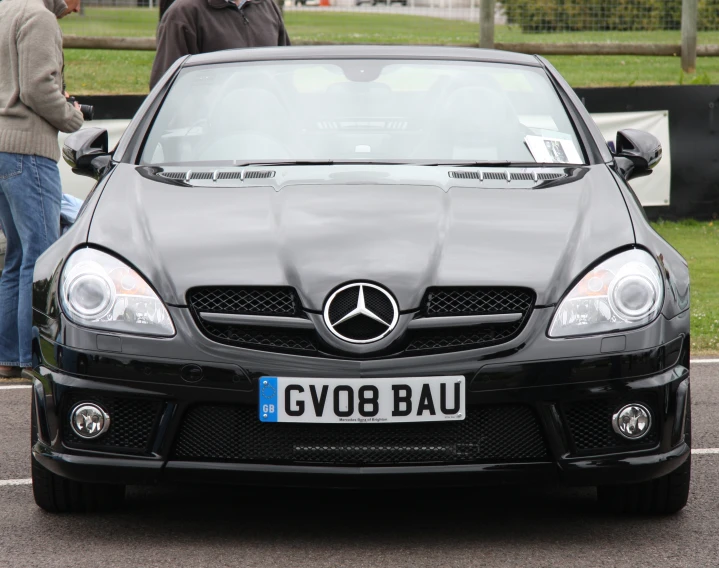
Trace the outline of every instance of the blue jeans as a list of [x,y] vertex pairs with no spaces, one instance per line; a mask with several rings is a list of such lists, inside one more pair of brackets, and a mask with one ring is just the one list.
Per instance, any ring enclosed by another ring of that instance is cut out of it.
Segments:
[[0,152],[0,221],[7,239],[5,266],[0,277],[0,366],[31,367],[32,317],[32,290],[34,265],[38,257],[53,243],[58,239],[60,227],[61,184],[58,166],[54,161],[43,157]]

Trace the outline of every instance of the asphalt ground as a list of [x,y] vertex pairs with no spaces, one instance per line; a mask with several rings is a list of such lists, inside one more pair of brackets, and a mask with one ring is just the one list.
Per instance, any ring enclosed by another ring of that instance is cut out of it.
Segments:
[[0,567],[62,566],[105,567],[165,566],[330,567],[556,566],[560,567],[611,566],[670,567],[719,565],[719,427],[715,422],[719,405],[719,364],[696,364],[692,366],[693,438],[695,449],[710,451],[693,455],[692,490],[687,508],[672,517],[616,517],[598,512],[593,489],[510,487],[480,489],[475,491],[445,489],[384,491],[244,489],[217,486],[148,488],[130,487],[126,506],[118,513],[103,515],[49,515],[35,506],[29,484],[29,436],[30,390],[0,388]]

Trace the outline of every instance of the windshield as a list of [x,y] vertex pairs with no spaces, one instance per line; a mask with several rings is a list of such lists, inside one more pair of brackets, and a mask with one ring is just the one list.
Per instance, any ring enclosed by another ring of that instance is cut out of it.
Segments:
[[572,124],[557,94],[542,68],[506,64],[418,61],[357,60],[331,60],[226,64],[183,69],[172,87],[152,127],[141,160],[144,165],[171,164],[216,165],[296,161],[426,163],[478,162],[585,163]]

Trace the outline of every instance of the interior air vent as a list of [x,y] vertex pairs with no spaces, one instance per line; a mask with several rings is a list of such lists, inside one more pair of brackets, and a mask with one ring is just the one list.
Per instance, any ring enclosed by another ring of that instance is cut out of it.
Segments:
[[184,179],[186,174],[185,172],[163,172],[159,174],[160,176],[169,179]]
[[207,180],[212,179],[212,172],[191,172],[190,177],[191,180]]
[[449,171],[449,177],[457,179],[480,179],[479,172],[473,171]]
[[511,176],[511,180],[516,181],[533,181],[534,179],[534,175],[530,173],[511,173],[510,176]]
[[236,179],[267,179],[275,177],[275,172],[270,170],[251,170],[249,171],[241,171],[219,172],[217,179],[221,180]]
[[191,170],[187,172],[162,172],[158,175],[167,179],[188,181],[193,180],[234,180],[257,179],[269,179],[275,177],[275,171],[269,170],[260,170],[214,171],[208,171],[196,172]]
[[533,182],[555,180],[566,176],[562,173],[548,173],[526,172],[502,172],[462,171],[449,171],[449,177],[456,179],[479,179],[480,181],[489,180],[499,180],[508,182],[513,181],[535,181]]

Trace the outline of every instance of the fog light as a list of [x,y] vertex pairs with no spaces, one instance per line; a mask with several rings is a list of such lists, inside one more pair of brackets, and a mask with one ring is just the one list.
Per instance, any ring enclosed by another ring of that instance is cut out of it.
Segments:
[[84,439],[94,439],[105,433],[109,429],[110,423],[110,416],[100,407],[91,403],[82,403],[75,406],[72,411],[70,420],[73,431],[80,437]]
[[651,413],[644,405],[635,403],[627,405],[623,407],[613,415],[612,422],[614,431],[625,438],[633,440],[637,440],[645,436],[648,432],[651,426]]

